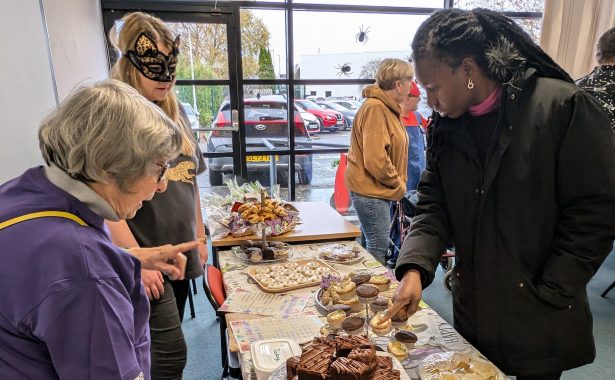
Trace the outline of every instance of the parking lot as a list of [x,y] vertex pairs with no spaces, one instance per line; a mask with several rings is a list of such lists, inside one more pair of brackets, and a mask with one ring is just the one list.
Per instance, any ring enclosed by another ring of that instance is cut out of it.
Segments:
[[[297,185],[296,192],[296,199],[303,201],[322,201],[328,203],[333,193],[336,172],[337,168],[332,166],[333,162],[339,159],[339,154],[314,154],[312,163],[313,171],[311,185]],[[326,132],[315,134],[312,139],[316,143],[338,144],[345,145],[349,145],[351,130],[330,133]],[[201,193],[208,192],[214,192],[220,194],[226,193],[225,187],[212,187],[209,181],[208,172],[206,172],[198,177],[198,182]],[[263,182],[268,183],[268,174],[264,173],[261,177]],[[287,197],[287,189],[281,189],[282,197]],[[206,144],[201,142],[200,146],[203,151],[206,151]],[[323,146],[315,145],[313,149],[326,148]]]

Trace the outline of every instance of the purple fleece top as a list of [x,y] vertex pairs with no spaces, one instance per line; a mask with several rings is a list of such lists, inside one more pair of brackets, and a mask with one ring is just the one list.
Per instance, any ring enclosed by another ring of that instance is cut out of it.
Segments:
[[22,222],[0,231],[0,351],[0,379],[149,379],[149,352],[150,344],[148,326],[149,304],[140,282],[140,262],[112,244],[103,227],[103,218],[92,211],[78,199],[51,183],[45,175],[43,167],[37,167],[0,186],[0,222],[31,212],[53,210],[72,212],[88,223],[87,228],[65,218],[49,217]]

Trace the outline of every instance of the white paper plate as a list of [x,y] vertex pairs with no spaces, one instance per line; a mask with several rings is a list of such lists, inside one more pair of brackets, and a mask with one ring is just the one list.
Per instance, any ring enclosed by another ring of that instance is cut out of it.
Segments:
[[[322,260],[330,263],[343,264],[347,265],[354,264],[360,262],[364,260],[363,252],[353,252],[351,247],[338,243],[321,246],[319,249],[319,253],[318,257]],[[335,252],[341,252],[346,253],[350,252],[353,256],[346,259],[335,259]]]

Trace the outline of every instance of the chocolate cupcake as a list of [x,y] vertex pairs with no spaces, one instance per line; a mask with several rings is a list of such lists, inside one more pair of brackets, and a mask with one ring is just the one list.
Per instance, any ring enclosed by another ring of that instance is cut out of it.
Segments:
[[260,248],[256,247],[249,247],[244,250],[244,252],[249,258],[253,255],[255,254],[259,254],[262,255],[262,252]]
[[274,260],[275,258],[275,254],[273,249],[269,248],[266,248],[262,250],[262,255],[264,260]]
[[363,327],[365,324],[365,319],[360,317],[347,317],[342,323],[342,329],[350,335],[355,335],[363,333]]
[[350,311],[351,307],[349,305],[341,304],[335,304],[333,305],[327,306],[326,308],[328,312],[332,312],[337,310],[341,310],[345,312],[346,312]]
[[254,242],[251,240],[245,240],[240,246],[241,249],[245,251],[245,250],[254,246]]
[[385,298],[381,296],[379,296],[370,306],[372,310],[377,312],[386,310],[388,307],[388,299]]
[[356,292],[359,302],[364,303],[370,303],[376,301],[378,296],[379,292],[378,288],[368,285],[361,285],[356,288]]
[[414,333],[408,330],[400,330],[394,334],[395,339],[400,342],[406,345],[407,348],[411,348],[414,347],[415,343],[417,342],[418,338]]
[[357,285],[355,286],[358,286],[366,283],[370,280],[371,276],[372,275],[364,274],[358,274],[351,277],[351,281]]

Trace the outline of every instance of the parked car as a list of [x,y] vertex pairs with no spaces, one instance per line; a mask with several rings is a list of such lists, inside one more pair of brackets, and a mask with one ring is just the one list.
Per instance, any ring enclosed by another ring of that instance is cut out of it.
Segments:
[[306,96],[306,99],[314,102],[325,101],[326,99],[324,97],[312,95],[308,95],[310,96]]
[[180,103],[185,113],[186,114],[190,124],[190,128],[193,129],[194,133],[196,139],[199,140],[199,136],[200,134],[198,130],[200,127],[197,111],[196,113],[193,108],[189,103],[185,102]]
[[295,102],[295,111],[300,113],[301,116],[304,121],[305,126],[309,133],[317,133],[321,131],[321,126],[320,122],[317,117],[312,114],[308,112]]
[[322,107],[336,111],[342,114],[344,118],[344,130],[352,128],[353,123],[357,110],[351,110],[337,103],[333,102],[326,101],[316,103]]
[[339,99],[328,99],[327,101],[336,103],[348,109],[357,111],[356,110],[361,107],[361,102],[355,101],[355,100]]
[[[267,139],[272,145],[288,147],[289,129],[287,119],[287,102],[283,100],[266,100],[253,98],[244,100],[244,116],[247,151],[268,149],[263,140]],[[220,186],[223,182],[223,174],[233,174],[233,157],[208,157],[208,164],[209,177],[211,186]],[[232,134],[228,131],[218,131],[214,130],[209,138],[207,146],[207,152],[211,153],[232,152]],[[295,155],[295,171],[299,174],[299,184],[310,184],[312,179],[312,155]],[[295,140],[296,148],[311,148],[311,138],[299,112],[294,112],[294,122]],[[247,155],[248,175],[257,171],[269,171],[271,155]],[[221,106],[212,126],[215,128],[231,126],[231,111],[229,101],[224,101]],[[287,183],[289,156],[281,156],[275,155],[277,174],[281,183]]]
[[334,132],[340,129],[344,128],[344,119],[342,114],[336,111],[324,109],[317,104],[309,100],[305,99],[298,99],[294,101],[304,109],[308,112],[312,114],[317,117],[321,125],[321,131],[325,130],[328,131]]

